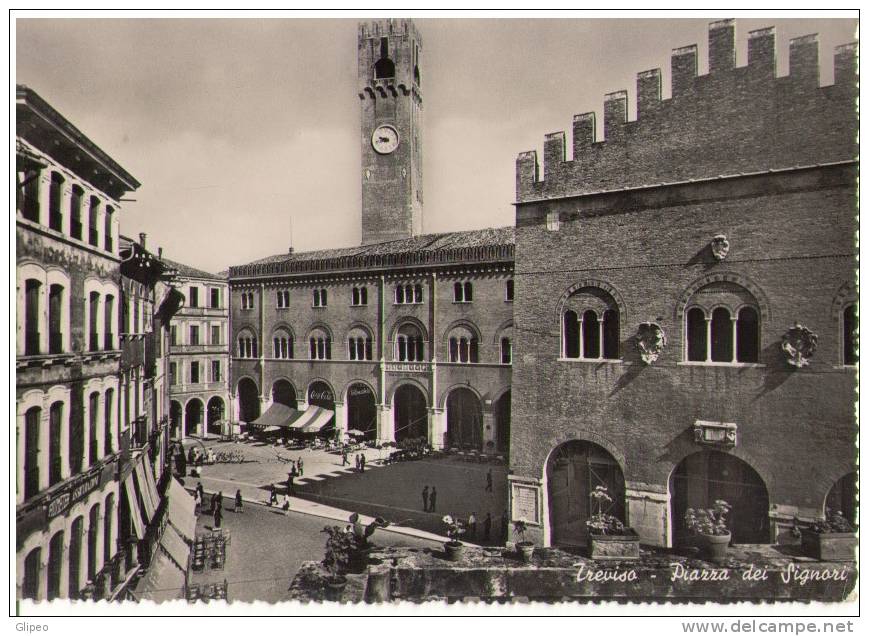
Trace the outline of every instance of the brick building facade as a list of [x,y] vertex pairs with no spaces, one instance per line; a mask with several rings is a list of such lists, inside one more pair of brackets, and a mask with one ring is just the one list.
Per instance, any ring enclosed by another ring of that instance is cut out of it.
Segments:
[[627,121],[627,92],[609,94],[604,105],[604,139],[596,140],[594,113],[574,116],[572,158],[567,158],[564,132],[546,135],[541,179],[535,152],[520,153],[517,162],[515,350],[513,424],[510,456],[512,516],[527,519],[539,544],[585,544],[591,489],[604,484],[614,499],[611,511],[631,525],[647,544],[669,546],[681,541],[684,510],[725,498],[732,506],[733,542],[771,542],[794,521],[821,517],[828,506],[854,514],[856,339],[856,46],[836,48],[834,85],[819,87],[817,42],[812,35],[790,41],[790,75],[775,77],[775,34],[770,28],[748,34],[748,66],[734,67],[734,22],[720,21],[709,26],[709,74],[698,76],[696,46],[673,50],[671,99],[661,100],[660,70],[637,75],[637,121]]

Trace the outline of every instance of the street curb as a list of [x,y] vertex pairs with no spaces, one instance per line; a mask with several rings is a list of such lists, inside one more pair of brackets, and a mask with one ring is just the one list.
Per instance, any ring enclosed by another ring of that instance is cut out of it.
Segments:
[[[381,528],[380,531],[394,533],[426,540],[445,542],[450,541],[450,539],[436,534],[403,526],[395,526],[391,525],[386,528]],[[339,516],[311,510],[293,509],[291,506],[290,511],[320,518],[329,519],[336,521],[349,522],[349,516],[354,513],[345,510],[346,516]],[[242,497],[242,500],[247,504],[253,504],[267,508],[271,507],[259,500]],[[291,497],[291,500],[312,503],[307,500],[296,497]],[[466,542],[462,542],[469,547],[482,547]],[[196,488],[188,488],[185,484],[184,488],[189,492],[194,492]],[[203,492],[209,494],[215,494],[216,491],[208,491],[203,488]],[[232,500],[232,495],[228,497]]]

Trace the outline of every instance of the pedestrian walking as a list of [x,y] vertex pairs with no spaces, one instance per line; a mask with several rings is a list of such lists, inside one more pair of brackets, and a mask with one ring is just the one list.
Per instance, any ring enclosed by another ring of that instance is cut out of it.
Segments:
[[210,514],[212,514],[213,515],[216,509],[217,505],[217,493],[213,493],[210,500]]
[[489,542],[491,533],[492,522],[492,518],[490,512],[487,512],[486,516],[483,523],[483,542]]
[[491,468],[489,468],[486,477],[486,483],[485,492],[493,492],[493,481]]
[[289,494],[285,494],[282,506],[283,511],[287,516],[290,509],[290,499]]
[[204,500],[204,489],[201,482],[199,482],[198,484],[197,482],[196,490],[199,495],[200,499],[200,502]]
[[364,454],[362,454],[360,460],[360,464],[361,472],[364,473],[366,462],[366,458]]
[[273,483],[270,487],[270,495],[268,505],[270,506],[278,504],[277,489]]
[[501,526],[500,530],[501,538],[501,543],[506,544],[508,536],[508,526],[509,518],[508,520],[507,510],[503,510],[501,518]]
[[221,527],[222,519],[222,509],[218,507],[219,508],[215,508],[213,515],[214,519],[214,528],[218,529]]
[[348,465],[349,465],[348,457],[348,453],[346,449],[347,448],[343,449],[342,450],[342,467]]
[[235,495],[235,512],[239,513],[243,511],[243,499],[239,488]]
[[287,489],[288,493],[294,493],[294,482],[295,474],[296,473],[292,472],[288,475],[287,485]]
[[427,485],[423,488],[422,492],[423,508],[425,512],[429,512],[429,488]]
[[222,509],[223,498],[222,491],[219,491],[217,497],[217,507],[218,509]]
[[472,512],[468,518],[468,522],[469,538],[476,540],[477,524],[477,520],[475,512]]
[[202,500],[198,488],[194,493],[195,515],[199,515],[201,511]]
[[303,461],[301,457],[300,456],[297,462],[298,474],[299,476],[303,476],[304,472],[303,471]]
[[436,512],[437,492],[436,487],[432,486],[429,497],[429,512]]
[[355,466],[357,471],[360,471],[360,456],[361,455],[357,454],[355,456]]

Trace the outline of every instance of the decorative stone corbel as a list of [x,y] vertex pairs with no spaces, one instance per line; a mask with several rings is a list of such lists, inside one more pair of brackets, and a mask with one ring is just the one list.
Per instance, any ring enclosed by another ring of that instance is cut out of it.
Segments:
[[667,343],[666,336],[662,328],[658,324],[648,322],[639,324],[635,338],[636,346],[641,358],[646,364],[650,364],[656,361],[659,357]]
[[725,260],[729,251],[729,242],[725,234],[716,234],[710,242],[710,248],[715,259],[719,262]]
[[782,342],[781,346],[787,362],[791,365],[798,368],[807,366],[817,347],[818,340],[818,336],[808,329],[796,322],[793,328],[788,329],[782,337]]

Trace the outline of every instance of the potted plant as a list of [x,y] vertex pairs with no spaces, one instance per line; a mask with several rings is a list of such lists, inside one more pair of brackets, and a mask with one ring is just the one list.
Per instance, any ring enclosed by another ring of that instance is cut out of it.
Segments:
[[591,495],[596,512],[585,522],[589,533],[590,552],[591,558],[599,560],[612,560],[639,559],[639,536],[632,529],[627,527],[615,516],[604,512],[604,505],[613,501],[605,486],[597,486]]
[[524,520],[515,520],[513,524],[514,533],[521,537],[521,541],[517,542],[516,545],[517,554],[524,563],[529,563],[531,562],[534,550],[534,542],[526,540],[527,524]]
[[828,510],[826,519],[819,519],[812,523],[808,528],[802,529],[801,533],[803,550],[806,555],[822,561],[850,561],[855,559],[855,552],[857,544],[856,532],[851,523],[846,519],[841,511]]
[[455,562],[460,560],[464,552],[464,544],[459,540],[461,536],[465,531],[463,523],[457,518],[447,515],[441,518],[447,529],[447,535],[450,540],[444,544],[446,554],[449,561]]
[[329,597],[335,600],[339,598],[347,582],[345,575],[350,563],[350,555],[355,543],[352,527],[326,526],[323,530],[328,536],[325,548],[324,558],[321,563],[327,571],[329,575],[326,579]]
[[690,508],[686,511],[685,518],[686,527],[695,533],[702,552],[713,561],[723,561],[726,557],[726,551],[731,539],[731,534],[726,524],[726,517],[732,508],[726,501],[716,500],[712,508]]

